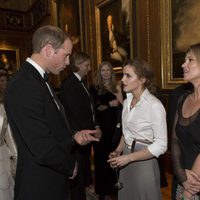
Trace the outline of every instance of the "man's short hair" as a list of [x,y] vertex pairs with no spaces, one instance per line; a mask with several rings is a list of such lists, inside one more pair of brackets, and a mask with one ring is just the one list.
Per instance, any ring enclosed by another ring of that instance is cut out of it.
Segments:
[[46,25],[48,26],[43,26],[37,29],[34,34],[33,37],[32,41],[33,53],[39,53],[44,46],[48,44],[51,44],[54,49],[58,49],[58,48],[62,47],[62,46],[66,39],[70,39],[70,35],[59,28],[55,26],[54,26]]

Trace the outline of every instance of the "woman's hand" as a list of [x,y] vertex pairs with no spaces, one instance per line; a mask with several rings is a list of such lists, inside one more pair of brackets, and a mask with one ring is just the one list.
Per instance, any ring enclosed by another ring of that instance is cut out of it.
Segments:
[[103,111],[107,109],[109,107],[106,105],[99,105],[97,108],[98,111]]
[[186,171],[187,180],[181,184],[183,185],[185,190],[189,192],[189,193],[193,195],[199,192],[200,190],[200,178],[197,174],[190,170],[186,169],[185,171]]
[[110,100],[109,105],[111,107],[117,107],[119,105],[119,101],[116,99],[111,101]]
[[108,162],[109,162],[111,167],[114,168],[119,168],[123,166],[128,164],[131,160],[130,159],[130,155],[128,154],[126,155],[122,155],[117,157],[109,158]]
[[[110,159],[115,158],[120,156],[120,152],[119,152],[116,150],[114,151],[109,154],[109,158],[108,163]],[[110,163],[110,165],[112,168],[116,168],[117,167],[111,164],[113,163]]]
[[116,150],[114,151],[109,154],[109,159],[114,158],[120,156],[120,152]]

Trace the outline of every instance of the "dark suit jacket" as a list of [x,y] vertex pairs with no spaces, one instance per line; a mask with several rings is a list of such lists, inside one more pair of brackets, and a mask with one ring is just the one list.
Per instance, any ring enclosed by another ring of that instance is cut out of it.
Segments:
[[[79,79],[72,73],[69,77],[66,78],[62,84],[61,91],[60,95],[61,101],[65,109],[67,118],[72,129],[78,131],[85,129],[95,129],[95,123],[92,118],[91,101],[90,97],[88,95]],[[81,199],[81,200],[85,199],[84,190],[84,186],[91,184],[91,175],[90,158],[90,154],[91,146],[89,145],[84,146],[76,145],[76,154],[78,162],[78,174],[76,178],[72,182],[72,199]]]
[[72,173],[75,164],[75,160],[74,156],[71,152],[72,146],[71,131],[66,124],[62,114],[57,108],[55,103],[43,79],[37,70],[30,64],[27,61],[22,68],[13,76],[8,85],[5,96],[5,106],[8,117],[8,119],[16,141],[18,153],[18,159],[16,177],[15,196],[15,200],[69,200],[69,193],[68,178]]
[[62,85],[60,95],[61,101],[65,109],[68,120],[72,129],[79,131],[79,130],[88,129],[94,129],[95,127],[95,123],[93,122],[91,106],[91,100],[82,85],[78,78],[72,73],[67,79],[65,79]]

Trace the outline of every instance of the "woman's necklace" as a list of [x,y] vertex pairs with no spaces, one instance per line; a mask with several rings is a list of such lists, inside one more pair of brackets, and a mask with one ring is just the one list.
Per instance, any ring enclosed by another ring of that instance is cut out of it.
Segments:
[[140,89],[137,93],[137,95],[134,94],[130,105],[130,109],[131,111],[140,100],[140,96],[141,96],[144,90],[145,89],[141,88]]
[[130,110],[132,110],[138,102],[139,100],[140,99],[133,98],[130,105]]
[[134,106],[132,105],[130,105],[130,109],[131,111]]

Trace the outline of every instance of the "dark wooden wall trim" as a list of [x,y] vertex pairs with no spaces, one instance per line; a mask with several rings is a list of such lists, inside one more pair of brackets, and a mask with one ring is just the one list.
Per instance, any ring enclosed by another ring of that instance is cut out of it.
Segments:
[[51,15],[50,10],[51,12],[50,6],[51,2],[48,0],[39,0],[34,3],[27,12],[21,11],[17,11],[5,9],[0,8],[0,26],[1,30],[5,30],[22,31],[31,31],[36,26],[42,22],[45,18],[50,16]]

